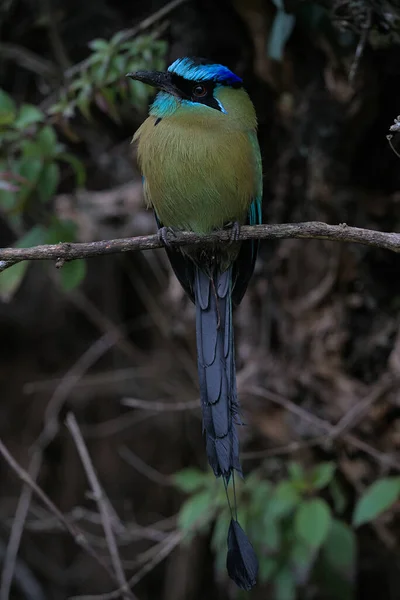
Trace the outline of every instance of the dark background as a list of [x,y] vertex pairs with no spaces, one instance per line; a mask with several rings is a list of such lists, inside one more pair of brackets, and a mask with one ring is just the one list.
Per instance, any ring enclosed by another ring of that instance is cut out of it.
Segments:
[[[34,263],[13,300],[0,303],[0,438],[24,469],[32,459],[32,444],[41,457],[38,483],[64,514],[82,507],[78,520],[100,552],[104,553],[104,538],[77,452],[63,421],[71,409],[79,422],[99,478],[116,513],[128,528],[120,537],[120,547],[128,574],[137,557],[175,527],[174,519],[185,497],[169,485],[168,475],[188,466],[206,467],[199,410],[170,411],[170,403],[194,401],[198,397],[194,339],[194,310],[170,272],[163,250],[90,259],[84,284],[69,293],[61,293],[50,270]],[[268,57],[267,45],[276,11],[275,3],[265,0],[191,0],[169,13],[162,36],[168,43],[167,64],[184,55],[200,55],[227,65],[242,77],[257,109],[264,174],[264,223],[276,223],[314,220],[387,231],[398,231],[400,215],[400,162],[385,138],[399,110],[400,49],[396,36],[400,13],[395,2],[340,1],[324,4],[323,18],[313,22],[315,4],[292,0],[286,8],[296,12],[296,25],[279,62]],[[351,507],[366,485],[396,470],[400,441],[399,398],[395,381],[400,371],[399,308],[399,256],[381,249],[317,240],[263,241],[253,281],[235,318],[239,389],[247,426],[241,432],[243,453],[275,449],[322,434],[315,424],[292,414],[289,408],[251,393],[255,386],[290,401],[332,426],[362,400],[374,396],[366,412],[352,426],[352,433],[376,455],[356,447],[341,433],[332,445],[321,444],[290,454],[276,454],[273,473],[283,473],[288,456],[306,465],[334,459]],[[0,84],[18,102],[41,103],[59,85],[3,53],[1,44],[12,44],[32,51],[59,72],[85,58],[91,39],[110,36],[157,11],[165,2],[151,1],[3,0],[0,9]],[[103,239],[155,232],[152,216],[143,209],[140,180],[129,139],[146,115],[132,108],[119,125],[98,114],[92,123],[78,117],[72,124],[80,139],[69,147],[84,162],[88,175],[86,191],[75,194],[71,178],[62,179],[53,208],[77,220],[80,240]],[[115,587],[106,574],[54,522],[37,498],[32,498],[18,559],[18,579],[11,597],[64,599],[75,594],[107,592]],[[172,600],[239,597],[214,568],[208,534],[197,536],[188,547],[177,547],[134,588],[138,597]],[[361,529],[355,593],[360,600],[400,598],[396,506],[378,525]],[[5,551],[22,485],[5,463],[0,461],[0,563]],[[125,398],[169,403],[161,412],[128,408],[120,402]],[[360,37],[368,22],[372,28],[351,84],[348,77]],[[24,567],[43,590],[42,595],[28,595],[23,591]],[[13,234],[0,212],[1,246],[13,244]],[[130,465],[121,456],[121,448],[129,448],[139,460]],[[262,462],[263,454],[244,463],[247,474]],[[251,596],[274,599],[273,592],[261,586]],[[326,598],[321,593],[303,589],[299,597]],[[62,49],[51,37],[51,23],[56,23]],[[55,429],[36,442],[49,419]],[[392,456],[392,468],[382,459]]]

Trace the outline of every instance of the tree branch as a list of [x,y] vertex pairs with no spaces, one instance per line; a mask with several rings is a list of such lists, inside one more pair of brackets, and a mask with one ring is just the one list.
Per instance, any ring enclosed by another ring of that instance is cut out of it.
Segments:
[[[290,238],[323,239],[339,242],[354,243],[400,252],[400,233],[384,232],[347,226],[346,224],[330,225],[320,222],[304,222],[306,223],[242,226],[239,237],[240,240],[259,239],[265,239],[269,240]],[[23,260],[55,260],[57,267],[61,267],[65,261],[126,252],[151,249],[164,247],[157,234],[153,235],[81,243],[62,243],[54,245],[42,245],[29,248],[0,248],[0,272]],[[230,233],[228,229],[204,235],[188,232],[169,233],[168,238],[172,246],[207,244],[219,241],[228,242],[230,238]]]

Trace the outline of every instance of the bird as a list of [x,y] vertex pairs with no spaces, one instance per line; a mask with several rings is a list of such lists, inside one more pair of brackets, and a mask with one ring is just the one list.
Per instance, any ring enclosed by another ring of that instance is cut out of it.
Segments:
[[[262,165],[257,133],[257,120],[254,106],[243,84],[243,80],[226,66],[199,57],[184,57],[176,60],[164,71],[137,71],[126,76],[157,88],[157,94],[149,110],[149,115],[133,136],[142,177],[146,204],[154,210],[160,238],[163,242],[175,275],[195,305],[197,358],[202,418],[208,461],[216,477],[222,477],[226,488],[236,472],[242,477],[237,426],[241,424],[236,379],[232,310],[242,299],[254,270],[258,247],[258,240],[239,241],[240,227],[245,224],[260,224],[262,220]],[[255,585],[258,572],[258,561],[251,543],[237,521],[236,496],[228,531],[227,572],[241,589],[249,590]],[[181,230],[204,234],[223,229],[229,229],[229,241],[174,247],[173,236]]]

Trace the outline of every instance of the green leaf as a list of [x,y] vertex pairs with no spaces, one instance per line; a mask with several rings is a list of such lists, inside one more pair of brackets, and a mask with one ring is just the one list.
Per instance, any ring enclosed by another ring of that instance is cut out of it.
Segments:
[[329,485],[329,489],[334,505],[335,512],[339,514],[343,513],[347,505],[347,498],[345,494],[341,485],[337,479],[332,479]]
[[184,532],[189,533],[195,526],[197,530],[200,525],[210,521],[212,518],[214,513],[213,506],[213,493],[209,490],[207,490],[194,495],[185,502],[180,510],[178,518],[178,527]]
[[357,502],[353,516],[353,525],[357,527],[363,524],[371,521],[391,507],[400,497],[400,477],[390,477],[380,479],[374,483],[368,488]]
[[22,157],[17,165],[19,175],[26,178],[26,182],[22,183],[18,195],[19,201],[24,202],[35,187],[39,179],[42,168],[43,163],[40,158],[30,157]]
[[311,484],[313,489],[322,489],[328,485],[332,481],[335,471],[336,467],[333,462],[325,462],[316,466],[313,470],[311,474]]
[[33,124],[43,120],[44,114],[36,107],[32,105],[28,104],[23,104],[20,109],[17,117],[14,123],[14,127],[18,129],[23,129]]
[[60,270],[60,279],[62,288],[66,291],[69,291],[78,286],[83,280],[86,274],[86,261],[82,259],[78,259],[65,263]]
[[271,498],[266,507],[268,514],[280,518],[286,516],[291,513],[301,500],[301,497],[291,481],[282,481],[277,485]]
[[347,576],[348,579],[353,579],[355,572],[357,548],[356,545],[356,537],[354,532],[347,524],[342,521],[336,519],[332,522],[330,530],[323,547],[323,551],[324,559],[336,570]]
[[76,241],[77,228],[77,224],[70,220],[60,220],[54,216],[51,223],[46,233],[45,244],[57,244],[61,242],[72,242]]
[[187,493],[190,493],[198,490],[204,486],[209,478],[206,473],[197,469],[193,468],[187,468],[173,475],[173,480],[175,485],[181,490]]
[[[22,282],[29,264],[29,261],[23,261],[5,270],[4,272],[0,273],[0,299],[4,302],[10,301],[19,288]],[[34,226],[29,232],[19,239],[15,246],[22,248],[34,246],[43,242],[44,236],[44,229],[40,226]]]
[[108,41],[104,39],[99,38],[91,41],[90,41],[88,45],[91,50],[98,52],[108,51],[110,47],[110,45]]
[[306,501],[301,504],[296,513],[294,521],[294,529],[298,537],[313,548],[318,548],[324,541],[328,534],[332,519],[330,509],[327,503],[323,500],[319,498],[315,498]]
[[0,299],[4,302],[9,302],[15,294],[21,284],[27,269],[29,262],[27,261],[23,261],[11,267],[0,273]]
[[297,581],[301,580],[302,584],[308,580],[311,569],[317,555],[316,550],[308,545],[302,540],[294,540],[290,550],[290,563],[294,566],[297,577]]
[[76,101],[78,107],[87,120],[91,120],[90,106],[92,98],[92,86],[89,84],[84,86],[77,96]]
[[44,243],[46,233],[44,227],[40,226],[41,225],[37,225],[33,227],[18,240],[15,246],[19,248],[26,248],[38,245]]
[[4,90],[0,89],[0,126],[4,126],[9,125],[13,122],[16,116],[16,107],[15,103],[9,94],[7,94]]
[[59,166],[54,162],[50,162],[52,163],[45,164],[41,172],[37,185],[39,196],[42,202],[47,202],[52,198],[56,191],[59,183],[60,175],[60,171]]
[[289,567],[283,567],[274,579],[274,600],[296,600],[296,587],[293,573]]
[[111,44],[113,44],[115,46],[119,45],[126,36],[126,32],[124,31],[118,31],[111,39]]
[[35,143],[38,147],[41,154],[46,157],[52,157],[56,154],[57,146],[57,137],[53,127],[47,125],[43,127],[36,137]]
[[305,478],[305,473],[303,467],[298,463],[294,462],[290,462],[288,465],[288,472],[290,479],[297,480],[297,481],[304,480]]

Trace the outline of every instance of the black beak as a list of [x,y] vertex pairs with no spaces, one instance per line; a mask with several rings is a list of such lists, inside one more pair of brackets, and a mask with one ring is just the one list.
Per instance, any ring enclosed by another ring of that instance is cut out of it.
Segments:
[[128,73],[126,76],[157,88],[161,90],[166,91],[170,93],[174,93],[174,86],[172,85],[170,73],[166,72],[154,71],[137,71],[139,72]]

